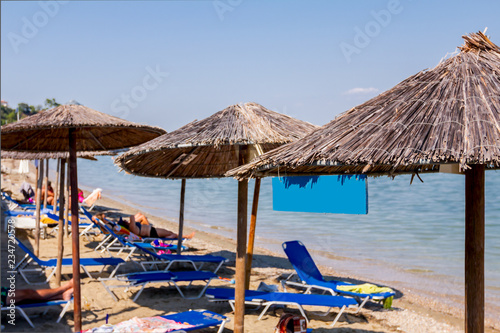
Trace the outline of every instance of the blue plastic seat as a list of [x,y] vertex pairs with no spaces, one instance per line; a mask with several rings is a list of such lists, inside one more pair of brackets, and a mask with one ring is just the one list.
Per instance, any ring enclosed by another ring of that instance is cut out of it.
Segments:
[[[331,308],[340,308],[339,312],[331,325],[332,328],[343,313],[346,308],[352,305],[357,305],[356,299],[349,297],[326,295],[300,294],[294,293],[270,292],[247,290],[245,292],[245,303],[256,305],[263,306],[264,308],[258,318],[260,320],[272,305],[291,305],[296,306],[304,317],[308,322],[308,318],[302,306],[312,306],[327,307],[328,309],[323,315],[329,314]],[[227,300],[234,309],[235,296],[234,289],[216,288],[208,288],[205,295],[212,301]]]
[[[53,306],[61,306],[63,307],[56,322],[58,324],[73,302],[73,298],[70,300],[60,300],[40,302],[31,303],[17,304],[15,305],[15,309],[23,316],[32,328],[36,327],[35,326],[28,316],[24,310],[30,308],[50,307]],[[9,311],[10,309],[7,305],[1,308],[2,311]]]
[[[222,333],[225,325],[229,320],[228,318],[219,314],[206,310],[192,310],[188,311],[161,316],[160,317],[176,323],[185,324],[184,326],[188,326],[181,329],[176,329],[172,331],[172,327],[156,327],[156,331],[178,332],[178,333],[198,330],[216,326],[219,326],[218,333]],[[115,329],[115,327],[106,326],[104,329],[110,331]],[[157,325],[165,325],[170,326],[171,323],[167,324],[162,322]],[[147,318],[150,319],[156,319],[159,317]]]
[[[148,283],[164,283],[173,284],[181,296],[186,299],[198,299],[203,295],[211,280],[218,277],[215,273],[206,271],[181,271],[177,272],[159,271],[155,271],[153,272],[143,272],[118,275],[113,278],[99,279],[106,290],[113,298],[116,302],[118,300],[114,293],[110,290],[113,288],[120,288],[124,287],[128,289],[129,287],[140,286],[141,288],[132,300],[136,301]],[[187,288],[188,288],[196,281],[204,281],[205,284],[199,294],[193,297],[187,297],[177,283],[180,282],[189,282]],[[123,283],[119,285],[108,285],[104,283],[106,281],[119,281]]]
[[298,283],[288,280],[291,276],[287,279],[286,284],[307,288],[306,289],[305,293],[309,293],[314,289],[330,292],[333,296],[338,294],[353,297],[358,301],[360,310],[369,299],[378,300],[382,300],[394,296],[396,292],[369,293],[369,294],[345,291],[339,289],[338,287],[343,285],[351,286],[352,284],[347,282],[335,280],[325,280],[305,246],[301,241],[290,241],[284,242],[282,246],[288,258],[302,283]]
[[[25,273],[31,271],[42,271],[42,273],[49,269],[52,269],[45,281],[39,283],[45,283],[49,281],[55,273],[55,269],[57,264],[57,259],[53,259],[43,260],[39,258],[26,246],[16,238],[17,246],[25,252],[26,256],[17,264],[16,268],[17,270],[28,284],[35,284],[27,279]],[[111,277],[115,274],[119,267],[126,262],[120,258],[80,258],[80,266],[91,279],[93,277],[87,269],[88,266],[102,266],[101,273],[106,266],[115,266],[115,268],[110,275]],[[72,266],[73,262],[72,258],[63,258],[62,263],[62,267]],[[41,267],[33,269],[28,269],[27,266],[33,262]]]
[[[192,264],[195,270],[200,270],[204,263],[213,263],[217,265],[213,272],[216,273],[223,264],[229,260],[221,256],[205,255],[161,254],[159,254],[144,247],[144,244],[136,243],[131,243],[131,245],[136,247],[149,256],[153,260],[149,261],[143,261],[139,262],[145,271],[147,270],[146,266],[154,266],[160,263],[166,263],[167,265],[164,270],[168,271],[173,264],[176,263],[183,262]],[[200,265],[196,267],[196,263],[200,263]]]

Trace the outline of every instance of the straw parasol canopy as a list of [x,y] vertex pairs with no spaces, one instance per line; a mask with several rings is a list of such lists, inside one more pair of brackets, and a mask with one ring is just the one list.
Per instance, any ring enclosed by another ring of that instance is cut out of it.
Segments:
[[[48,159],[69,159],[69,152],[39,152],[17,151],[1,151],[0,155],[2,159],[27,160],[32,160],[41,159],[39,160]],[[77,153],[77,157],[80,158],[95,160],[94,156],[106,156],[104,155],[113,156],[118,154],[114,151],[97,151],[91,152],[79,151]]]
[[[298,139],[317,128],[316,126],[270,110],[256,103],[247,103],[230,106],[201,121],[195,121],[177,130],[130,150],[116,159],[115,163],[127,172],[143,176],[166,178],[182,178],[180,208],[178,253],[180,253],[182,236],[185,184],[185,178],[204,178],[223,177],[228,170],[248,162],[257,156],[278,146]],[[238,182],[238,210],[236,264],[236,289],[235,332],[243,332],[244,316],[243,302],[245,286],[246,256],[247,206],[248,182],[246,180]],[[255,183],[254,202],[252,213],[251,239],[253,239],[260,181]],[[252,251],[249,247],[249,256]]]
[[155,138],[166,132],[161,128],[138,124],[105,114],[82,105],[70,105],[62,105],[52,109],[43,111],[14,123],[2,126],[2,139],[1,146],[2,150],[33,151],[41,152],[50,151],[68,151],[68,129],[73,128],[77,144],[76,151],[96,151],[120,149],[137,145]]
[[176,130],[134,148],[118,157],[115,162],[121,169],[133,174],[143,176],[165,178],[203,178],[224,177],[227,171],[238,166],[239,147],[247,145],[258,146],[253,151],[252,157],[275,148],[281,145],[297,139],[319,127],[267,109],[256,102],[232,105],[200,121],[194,121]]
[[[1,149],[15,151],[29,151],[37,153],[44,152],[69,152],[69,161],[71,194],[72,252],[74,291],[74,330],[77,332],[81,331],[81,304],[79,239],[78,214],[78,195],[77,164],[76,159],[78,151],[104,151],[125,148],[143,143],[165,133],[161,128],[137,124],[102,113],[82,105],[70,104],[57,107],[23,119],[15,123],[5,125],[1,127]],[[36,237],[35,242],[38,249],[38,241]],[[58,258],[59,263],[63,258]]]
[[266,175],[285,175],[350,174],[393,175],[405,173],[444,172],[465,173],[465,322],[466,332],[484,332],[484,238],[485,234],[484,189],[485,169],[498,169],[500,165],[500,48],[480,31],[463,37],[465,41],[458,54],[438,64],[435,68],[417,73],[386,92],[342,114],[328,124],[301,140],[283,146],[262,156],[251,163],[226,173],[241,179]]
[[228,175],[247,178],[281,173],[294,174],[333,174],[356,173],[385,174],[392,175],[406,173],[439,172],[443,164],[455,164],[460,171],[468,170],[470,164],[485,164],[487,168],[498,168],[500,164],[500,48],[489,40],[482,32],[463,37],[465,41],[458,54],[442,62],[434,68],[422,71],[408,78],[389,90],[357,107],[352,108],[321,128],[303,139],[281,147],[249,164],[232,171]]

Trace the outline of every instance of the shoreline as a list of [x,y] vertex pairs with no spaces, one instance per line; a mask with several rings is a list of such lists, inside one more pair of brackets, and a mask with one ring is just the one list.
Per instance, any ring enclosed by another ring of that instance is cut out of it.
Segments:
[[[399,291],[403,293],[402,297],[397,297],[392,304],[396,311],[382,311],[375,309],[366,309],[361,312],[368,322],[364,323],[352,315],[348,315],[348,322],[343,321],[337,324],[336,328],[352,329],[353,331],[374,330],[381,330],[385,332],[458,332],[463,331],[463,312],[455,307],[448,306],[439,300],[445,295],[433,295],[436,297],[427,297],[419,294],[418,289],[409,290],[400,287]],[[252,271],[251,288],[255,289],[260,282],[264,281],[269,284],[276,284],[276,277],[293,271],[284,254],[276,252],[257,246],[254,255],[255,260]],[[216,230],[212,233],[198,229],[189,220],[185,220],[185,233],[196,231],[195,237],[188,244],[204,253],[222,253],[230,259],[223,274],[234,274],[234,261],[236,242],[232,239],[218,234]],[[103,198],[96,203],[96,207],[116,209],[121,214],[135,214],[138,209],[108,196],[104,193]],[[318,265],[324,275],[377,283],[365,277],[355,276],[322,265]],[[148,213],[148,218],[155,224],[176,232],[178,223]],[[221,314],[231,317],[230,308],[227,306],[199,301],[210,310],[220,309]],[[500,324],[487,319],[485,332],[499,332]],[[310,327],[315,327],[315,332],[322,332],[327,323],[314,319]],[[267,320],[259,321],[259,323],[274,327],[278,318],[271,315],[266,315]],[[253,312],[248,311],[250,319],[248,328],[253,326],[255,320]],[[463,303],[458,296],[453,302]],[[131,307],[134,303],[129,300],[125,300]],[[398,286],[388,284],[394,289],[398,289]],[[317,251],[311,251],[314,258]],[[232,329],[231,322],[227,327]],[[103,321],[102,317],[96,324]],[[82,188],[89,187],[82,184]],[[2,182],[5,177],[2,173]],[[86,196],[89,191],[85,191]],[[148,306],[139,306],[141,308]]]

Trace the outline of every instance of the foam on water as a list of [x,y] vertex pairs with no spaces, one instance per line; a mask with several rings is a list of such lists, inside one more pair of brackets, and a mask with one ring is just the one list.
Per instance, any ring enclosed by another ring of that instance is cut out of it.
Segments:
[[[414,285],[437,292],[463,296],[465,176],[446,174],[422,174],[423,183],[416,179],[410,187],[410,176],[369,178],[369,215],[343,215],[285,212],[272,211],[271,179],[263,178],[260,194],[257,229],[257,245],[281,252],[281,242],[300,238],[310,250],[322,251],[314,257],[321,263],[339,270],[384,281],[401,281],[409,286]],[[110,196],[151,214],[177,220],[179,205],[180,181],[146,178],[119,173],[109,157],[100,157],[98,162],[78,160],[79,183],[91,187],[102,187],[104,196]],[[235,228],[237,200],[237,181],[233,179],[187,180],[185,213],[186,223],[191,223],[197,228],[235,238]],[[486,171],[486,241],[485,254],[486,300],[500,307],[500,192],[500,171]],[[249,213],[253,191],[253,181],[249,187]]]

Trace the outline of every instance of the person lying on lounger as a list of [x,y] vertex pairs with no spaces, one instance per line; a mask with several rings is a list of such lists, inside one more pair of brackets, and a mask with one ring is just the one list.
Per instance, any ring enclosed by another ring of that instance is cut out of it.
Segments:
[[[146,216],[141,213],[134,214],[136,215],[131,215],[129,221],[124,220],[120,218],[118,224],[126,228],[131,232],[141,237],[146,238],[178,238],[178,234],[163,228],[153,227],[149,222]],[[96,217],[105,222],[109,223],[104,213],[96,214]],[[183,236],[183,238],[190,239],[194,237],[195,232],[193,232],[187,236]]]
[[31,289],[17,289],[11,294],[8,289],[4,287],[1,287],[1,307],[8,306],[13,302],[16,304],[27,303],[32,303],[45,301],[62,300],[70,300],[73,294],[73,278],[68,283],[60,287],[52,289],[41,289],[37,290]]

